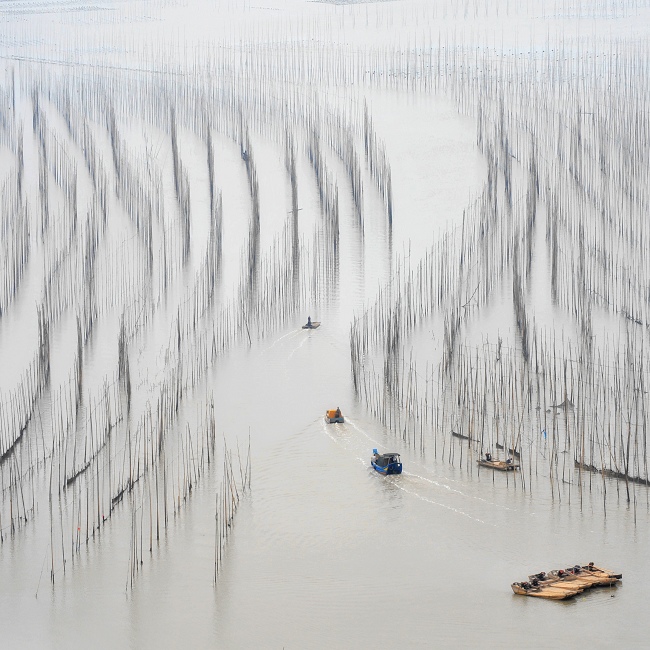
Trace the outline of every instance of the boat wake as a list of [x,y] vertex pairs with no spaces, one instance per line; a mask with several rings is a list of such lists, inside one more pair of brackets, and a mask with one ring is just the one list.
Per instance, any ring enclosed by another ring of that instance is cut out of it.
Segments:
[[494,507],[510,511],[515,511],[517,510],[504,505],[496,503],[487,499],[466,493],[451,486],[411,472],[402,472],[407,476],[436,486],[444,489],[451,493],[452,493],[481,502]]
[[[461,496],[482,502],[489,505],[506,510],[513,511],[517,510],[480,497],[468,494],[449,485],[409,471],[402,471],[403,476],[411,477],[431,484],[446,490],[451,493],[455,493]],[[379,441],[375,440],[354,422],[348,419],[348,421],[356,430],[370,441],[377,447],[386,444]]]
[[276,339],[267,347],[263,349],[260,353],[262,355],[271,350],[279,343],[285,339],[298,336],[300,332],[298,331],[291,331],[283,335]]
[[[440,488],[451,494],[466,498],[472,498],[497,507],[503,507],[478,497],[474,497],[443,483],[409,472],[404,472],[399,475],[380,477],[386,481],[391,481],[392,485],[402,491],[420,500],[445,509],[479,523],[495,527],[497,526],[474,516],[460,509],[441,502],[422,494],[417,489],[418,485],[422,487],[427,484]],[[363,457],[358,454],[358,449],[352,449],[349,443],[353,441],[348,437],[333,435],[332,426],[323,422],[323,431],[335,443],[353,454],[363,467],[368,468],[368,458]],[[345,422],[375,445],[380,446],[385,443],[375,440],[354,422],[348,418]],[[376,474],[373,470],[370,474]]]
[[305,337],[298,346],[294,347],[294,348],[291,352],[288,357],[289,361],[293,356],[309,339],[308,337]]
[[490,523],[469,514],[452,506],[436,501],[414,491],[408,489],[404,486],[403,481],[394,480],[393,485],[397,488],[405,492],[414,496],[420,500],[437,506],[456,513],[478,523],[479,523],[497,528],[496,524]]

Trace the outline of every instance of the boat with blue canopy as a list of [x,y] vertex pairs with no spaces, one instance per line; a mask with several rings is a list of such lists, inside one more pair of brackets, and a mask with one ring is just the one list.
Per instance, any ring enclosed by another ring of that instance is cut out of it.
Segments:
[[402,465],[400,455],[394,452],[382,454],[379,454],[377,449],[373,449],[373,455],[371,458],[371,463],[374,469],[378,472],[385,475],[394,474],[402,474]]

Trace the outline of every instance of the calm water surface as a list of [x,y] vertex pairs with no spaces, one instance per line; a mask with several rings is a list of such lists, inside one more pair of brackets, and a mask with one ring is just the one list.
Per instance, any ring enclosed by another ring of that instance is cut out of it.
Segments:
[[[650,594],[647,556],[650,510],[648,492],[637,485],[628,504],[623,485],[607,479],[607,490],[578,486],[579,476],[570,470],[559,489],[551,485],[543,462],[529,474],[525,491],[512,476],[477,470],[472,456],[449,458],[449,450],[428,442],[424,454],[405,443],[399,433],[382,427],[355,401],[350,372],[349,331],[353,316],[362,314],[380,286],[391,284],[396,257],[419,259],[435,241],[461,224],[464,209],[486,179],[486,165],[476,146],[476,123],[445,98],[413,91],[321,88],[324,103],[358,108],[366,103],[391,165],[395,224],[389,234],[381,201],[368,188],[362,233],[343,183],[343,164],[330,152],[327,160],[340,185],[340,278],[329,300],[316,295],[305,311],[257,338],[234,345],[183,398],[182,414],[194,420],[208,393],[214,394],[218,462],[206,471],[149,554],[148,545],[133,587],[130,583],[132,515],[148,508],[142,495],[117,506],[99,534],[58,568],[54,585],[50,578],[51,522],[74,507],[71,493],[56,501],[50,514],[48,495],[52,466],[34,474],[35,517],[13,534],[4,523],[0,557],[0,646],[9,648],[146,647],[281,648],[458,647],[646,647],[650,626],[644,611]],[[11,74],[28,74],[19,57],[60,60],[121,62],[133,68],[141,63],[130,47],[162,51],[171,42],[185,61],[193,58],[181,45],[209,42],[209,30],[190,4],[147,3],[87,10],[74,5],[6,3],[2,33],[13,49],[5,64],[5,92]],[[359,46],[388,48],[421,36],[422,3],[390,3],[364,8],[332,3],[274,2],[263,8],[222,1],[214,18],[217,34],[267,44],[299,29],[309,36],[320,28],[354,44],[354,28],[360,28]],[[166,367],[165,349],[174,333],[174,316],[204,255],[209,229],[205,163],[200,143],[186,132],[180,140],[192,190],[193,230],[191,266],[185,278],[160,300],[146,330],[130,345],[135,415],[144,412]],[[214,165],[224,204],[224,254],[219,299],[236,297],[251,208],[247,177],[238,143],[221,133]],[[33,306],[41,298],[42,272],[38,258],[31,260],[15,303],[0,322],[1,387],[10,392],[30,360],[39,337]],[[513,596],[509,585],[533,572],[592,561],[625,574],[621,587],[590,592],[564,604]],[[281,232],[292,203],[286,186],[284,150],[266,134],[253,133],[261,204],[261,246],[266,252]],[[243,454],[251,438],[252,480],[236,514],[218,583],[214,585],[215,507],[224,443]],[[120,313],[107,309],[88,343],[84,359],[85,390],[96,395],[116,365]],[[310,162],[302,149],[297,160],[301,239],[308,248],[322,216]],[[75,316],[68,312],[52,331],[53,390],[68,381],[77,342]],[[129,144],[151,153],[165,173],[164,199],[174,201],[169,144],[151,125],[139,143],[136,124]],[[37,192],[38,176],[28,91],[21,89],[28,187]],[[372,448],[401,453],[405,471],[401,476],[381,477],[369,467]],[[480,342],[483,333],[509,330],[513,322],[493,303],[467,337]],[[128,248],[132,233],[124,215],[109,228],[116,247]],[[479,8],[471,28],[502,39],[503,21],[493,16],[481,24]],[[555,17],[539,24],[573,32],[587,23]],[[340,405],[346,424],[326,425],[322,412]],[[443,25],[453,27],[459,4],[451,1]],[[74,76],[93,75],[94,63],[64,72]],[[323,325],[316,331],[300,329],[308,314]],[[420,331],[415,342],[422,350],[437,343]],[[623,17],[611,29],[627,35],[631,19]],[[394,38],[368,27],[373,21],[395,30]],[[51,36],[69,28],[69,36],[56,48]],[[56,11],[57,22],[51,28],[41,12]],[[111,156],[108,141],[100,143],[107,166]],[[522,16],[506,14],[515,26],[521,21],[534,31]],[[606,33],[606,20],[589,26]],[[31,427],[32,441],[42,435]]]

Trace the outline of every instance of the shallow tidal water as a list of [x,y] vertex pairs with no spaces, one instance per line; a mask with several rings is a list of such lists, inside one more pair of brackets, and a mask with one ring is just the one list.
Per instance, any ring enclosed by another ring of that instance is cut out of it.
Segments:
[[[350,369],[350,326],[363,316],[380,288],[393,284],[397,258],[418,261],[434,243],[462,227],[464,211],[486,181],[487,166],[477,144],[476,120],[443,94],[387,87],[318,85],[297,89],[269,64],[279,105],[292,100],[301,116],[319,107],[350,120],[355,139],[365,104],[391,166],[393,214],[389,229],[384,205],[363,162],[363,220],[356,213],[343,157],[323,144],[325,166],[338,189],[340,242],[335,282],[319,284],[317,266],[332,261],[323,250],[324,212],[306,135],[296,148],[302,293],[299,308],[250,332],[232,315],[223,319],[242,329],[206,368],[180,364],[187,375],[178,416],[168,434],[171,492],[181,486],[185,425],[194,432],[210,396],[214,398],[216,460],[169,510],[168,524],[148,551],[152,472],[118,504],[103,494],[104,520],[86,540],[79,499],[93,500],[96,487],[125,476],[125,438],[158,400],[182,337],[187,360],[215,325],[205,317],[186,321],[210,237],[210,202],[203,140],[186,125],[179,127],[179,145],[191,192],[192,236],[187,260],[181,264],[170,137],[153,115],[128,120],[128,105],[116,119],[135,167],[159,191],[166,209],[154,218],[154,271],[148,276],[138,232],[116,196],[107,126],[88,114],[110,180],[108,224],[98,263],[98,319],[83,350],[83,404],[66,437],[83,448],[106,386],[117,386],[119,320],[125,313],[133,333],[128,344],[133,398],[128,413],[120,392],[116,441],[80,490],[52,489],[73,454],[73,443],[52,454],[66,408],[78,342],[78,303],[64,308],[50,330],[52,382],[26,432],[14,470],[4,463],[0,558],[0,646],[9,648],[154,647],[241,648],[500,647],[646,647],[648,634],[650,493],[636,484],[629,502],[623,482],[578,474],[571,459],[559,485],[551,481],[540,430],[525,431],[541,457],[526,466],[526,482],[476,467],[476,457],[446,433],[426,432],[424,449],[377,421],[355,396]],[[499,17],[480,3],[447,2],[434,19],[424,3],[314,3],[271,1],[263,7],[224,1],[195,12],[191,3],[112,3],[90,8],[72,3],[8,3],[2,12],[5,44],[3,106],[24,129],[25,193],[28,197],[33,251],[17,295],[0,319],[1,399],[6,411],[39,342],[34,304],[40,304],[53,250],[65,251],[65,193],[49,171],[53,226],[39,239],[39,145],[34,131],[31,83],[41,78],[52,96],[41,101],[48,126],[64,144],[68,135],[56,101],[57,90],[100,81],[127,105],[130,94],[153,93],[143,79],[159,78],[176,89],[171,61],[198,62],[212,42],[212,79],[227,75],[226,51],[253,51],[255,66],[265,59],[263,49],[304,48],[314,60],[339,41],[347,54],[321,61],[331,81],[342,62],[367,51],[379,74],[388,51],[449,39],[501,41],[508,25],[536,34],[612,33],[624,39],[647,38],[640,25],[648,10],[627,8],[619,18],[607,3],[587,3],[579,16],[563,3],[543,3],[544,17],[501,1]],[[246,304],[242,282],[251,210],[250,181],[236,118],[224,111],[215,122],[215,176],[223,202],[223,257],[214,306]],[[264,122],[252,109],[249,134],[259,182],[261,255],[280,250],[292,204],[282,136],[287,123]],[[620,587],[591,590],[565,603],[514,596],[509,585],[533,572],[592,562],[624,574]],[[215,516],[226,444],[239,482],[250,442],[251,488],[241,494],[215,585]],[[472,345],[492,335],[516,338],[513,315],[496,299],[467,330]],[[88,213],[95,187],[84,167],[82,151],[69,144],[77,165],[80,224]],[[370,468],[372,448],[401,453],[404,474],[384,478]],[[12,531],[17,465],[25,469],[29,518]],[[426,357],[443,339],[438,330],[417,330],[412,353]],[[223,93],[258,106],[263,102],[243,78]],[[537,292],[549,328],[566,318],[546,297],[542,279]],[[326,425],[323,412],[340,406],[346,423]],[[0,157],[10,170],[14,155],[4,136]],[[142,85],[119,72],[142,67]],[[537,256],[533,272],[544,276],[549,260]],[[136,572],[132,568],[133,544],[144,549]],[[323,324],[314,331],[300,329],[308,316]],[[77,518],[83,539],[74,549]],[[502,47],[527,49],[506,39]],[[19,101],[9,109],[12,87]],[[164,67],[146,69],[157,57]],[[32,453],[45,458],[33,468]],[[168,91],[182,105],[185,95]],[[268,260],[269,277],[278,266]],[[171,278],[164,286],[163,265]]]

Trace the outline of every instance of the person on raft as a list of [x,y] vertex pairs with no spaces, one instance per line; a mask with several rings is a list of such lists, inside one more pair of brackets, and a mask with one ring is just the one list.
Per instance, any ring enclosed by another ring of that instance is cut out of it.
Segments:
[[311,328],[312,326],[311,318],[312,317],[308,316],[307,325],[308,328]]
[[485,460],[489,462],[492,461],[492,457],[490,452],[486,452],[485,455]]
[[508,457],[506,461],[506,464],[511,465],[513,463],[513,459],[510,457]]
[[339,407],[337,407],[336,412],[335,414],[336,418],[340,418],[342,416],[341,411]]

